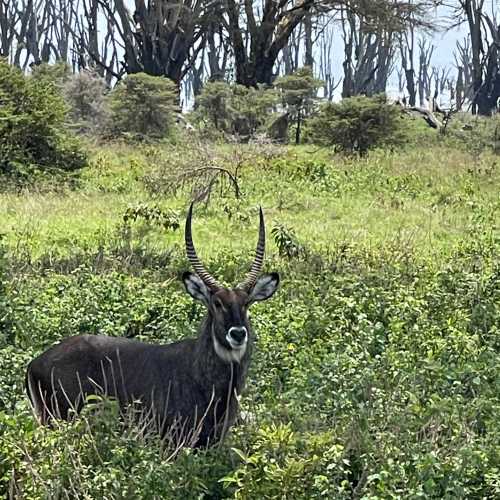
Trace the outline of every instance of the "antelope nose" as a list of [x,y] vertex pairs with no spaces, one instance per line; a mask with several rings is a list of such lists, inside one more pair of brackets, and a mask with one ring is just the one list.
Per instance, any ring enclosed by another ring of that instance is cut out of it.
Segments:
[[245,326],[240,326],[238,327],[231,327],[228,332],[230,337],[235,343],[239,344],[243,343],[246,338],[247,334],[247,330]]

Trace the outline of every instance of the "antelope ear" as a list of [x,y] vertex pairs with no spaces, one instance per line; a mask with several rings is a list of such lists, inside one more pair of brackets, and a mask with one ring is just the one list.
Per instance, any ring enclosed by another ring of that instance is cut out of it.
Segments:
[[249,297],[249,303],[266,300],[274,294],[278,287],[280,279],[278,273],[274,272],[275,273],[265,274],[260,277],[250,292]]
[[208,307],[210,300],[210,291],[209,289],[198,275],[194,273],[188,272],[184,272],[182,277],[187,293],[196,300],[200,301]]

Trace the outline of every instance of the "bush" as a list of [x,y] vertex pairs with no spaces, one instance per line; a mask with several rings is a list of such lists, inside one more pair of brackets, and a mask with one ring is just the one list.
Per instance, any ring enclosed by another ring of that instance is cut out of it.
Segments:
[[482,151],[489,150],[496,154],[500,154],[500,117],[498,114],[491,117],[474,116],[467,113],[459,113],[452,117],[449,123],[444,140],[449,144],[456,148],[471,152],[478,156]]
[[[95,397],[90,399],[80,418],[73,422],[55,422],[52,428],[35,427],[26,410],[18,412],[15,419],[0,410],[0,431],[2,435],[0,442],[0,493],[10,493],[9,498],[66,498],[153,499],[166,498],[171,499],[206,498],[208,493],[213,493],[213,498],[221,498],[222,485],[217,482],[218,478],[228,472],[230,466],[218,450],[211,450],[194,453],[188,448],[175,453],[154,435],[149,435],[134,425],[132,413],[125,415],[120,423],[118,404],[110,401],[101,401]],[[13,464],[15,472],[8,467]],[[23,444],[19,446],[20,437]]]
[[216,81],[207,83],[198,97],[196,103],[198,119],[206,122],[220,132],[233,135],[250,137],[266,124],[270,113],[277,104],[277,94],[271,90],[267,90],[262,87],[257,89],[235,84],[231,85],[225,82]]
[[0,173],[20,180],[27,179],[40,172],[73,171],[83,167],[86,162],[86,157],[82,150],[79,142],[65,130],[64,123],[66,117],[67,109],[54,84],[44,78],[27,77],[18,69],[0,60]]
[[335,147],[336,151],[364,154],[371,148],[385,146],[393,146],[401,143],[403,139],[400,111],[394,106],[388,103],[384,94],[372,97],[358,96],[344,99],[338,103],[327,103],[323,105],[316,116],[309,121],[309,140],[322,145]]
[[36,79],[45,81],[55,85],[58,89],[62,89],[63,86],[72,75],[70,66],[64,62],[57,62],[53,64],[43,63],[32,66],[32,77]]
[[177,100],[177,88],[175,83],[164,77],[157,77],[141,73],[130,75],[113,90],[110,95],[111,120],[110,128],[113,135],[141,140],[150,139],[163,139],[172,132],[174,106]]
[[73,75],[64,82],[63,89],[63,94],[70,108],[69,116],[72,123],[79,131],[89,133],[94,133],[102,129],[106,121],[109,112],[105,98],[107,87],[105,80],[95,72],[87,71],[83,71]]

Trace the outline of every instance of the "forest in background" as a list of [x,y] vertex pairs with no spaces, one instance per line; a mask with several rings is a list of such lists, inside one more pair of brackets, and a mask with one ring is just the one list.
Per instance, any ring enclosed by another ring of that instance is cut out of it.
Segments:
[[[91,69],[98,72],[111,86],[128,74],[143,72],[155,76],[165,76],[183,88],[182,104],[188,107],[207,81],[222,80],[247,86],[272,85],[276,77],[290,74],[304,66],[312,67],[315,77],[323,81],[319,94],[329,100],[339,93],[343,97],[384,93],[391,75],[397,75],[399,96],[410,106],[430,107],[432,111],[439,107],[442,95],[447,106],[460,111],[465,104],[474,113],[488,115],[496,109],[500,94],[499,59],[500,32],[496,0],[457,0],[450,2],[419,0],[279,0],[245,1],[175,0],[125,1],[77,0],[24,0],[17,2],[2,0],[0,4],[0,55],[23,69],[45,62],[66,62],[74,72]],[[450,52],[448,66],[433,63],[434,35],[459,26],[465,35]]]

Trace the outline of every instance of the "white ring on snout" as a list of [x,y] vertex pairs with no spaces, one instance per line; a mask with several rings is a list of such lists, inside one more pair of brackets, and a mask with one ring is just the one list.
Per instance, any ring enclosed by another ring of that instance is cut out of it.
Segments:
[[[228,332],[226,335],[226,339],[228,343],[231,347],[233,349],[238,350],[246,348],[247,341],[248,337],[248,332],[246,327],[242,326],[240,327],[233,327],[229,328]],[[243,331],[244,333],[244,338],[241,342],[237,342],[231,335],[233,331]]]

